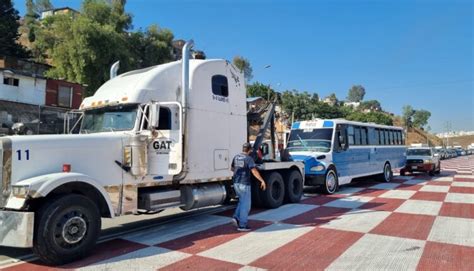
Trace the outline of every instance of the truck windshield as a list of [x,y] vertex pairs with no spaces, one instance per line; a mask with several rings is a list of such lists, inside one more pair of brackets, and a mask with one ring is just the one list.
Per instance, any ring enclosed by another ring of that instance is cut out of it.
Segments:
[[410,149],[408,150],[407,151],[407,155],[416,156],[431,156],[431,151],[428,149]]
[[84,115],[81,129],[81,133],[93,133],[111,131],[117,131],[132,130],[134,127],[137,115],[138,105],[120,105],[116,106],[113,106],[89,110],[85,111]]
[[315,129],[309,130],[297,129],[291,130],[290,136],[287,147],[291,151],[304,151],[306,150],[324,152],[329,152],[331,148],[331,145],[333,129],[331,128],[325,128],[321,129]]

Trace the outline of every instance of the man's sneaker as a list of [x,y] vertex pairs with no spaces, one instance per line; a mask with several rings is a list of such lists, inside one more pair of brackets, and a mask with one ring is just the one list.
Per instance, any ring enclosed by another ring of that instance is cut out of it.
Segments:
[[252,230],[248,227],[238,227],[237,230],[243,232],[247,232]]
[[232,223],[235,227],[239,227],[239,222],[237,218],[235,217],[232,218]]

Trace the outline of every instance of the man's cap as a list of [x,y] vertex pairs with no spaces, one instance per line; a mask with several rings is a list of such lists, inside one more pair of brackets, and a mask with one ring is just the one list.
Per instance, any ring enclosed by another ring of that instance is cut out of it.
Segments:
[[247,142],[243,144],[242,148],[245,149],[250,149],[252,147],[250,143]]

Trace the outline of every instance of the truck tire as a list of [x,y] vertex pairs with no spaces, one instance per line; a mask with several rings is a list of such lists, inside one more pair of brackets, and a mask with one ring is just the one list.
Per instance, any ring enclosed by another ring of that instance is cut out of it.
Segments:
[[262,191],[262,189],[260,194],[263,206],[267,208],[277,208],[283,204],[285,193],[285,185],[282,177],[279,172],[273,171],[265,175],[266,186],[266,190]]
[[393,178],[393,172],[391,168],[391,166],[389,162],[386,162],[384,165],[383,172],[380,176],[379,174],[379,180],[383,182],[391,182],[391,181]]
[[253,179],[253,176],[252,179],[251,190],[252,202],[252,206],[255,207],[263,207],[262,200],[262,192],[263,192],[260,188],[259,184],[261,184],[258,181]]
[[297,170],[291,170],[285,174],[285,202],[294,203],[299,203],[303,194],[303,179],[300,172]]
[[101,217],[98,209],[95,203],[88,198],[84,196],[76,194],[71,194],[60,197],[52,198],[40,208],[35,219],[35,227],[33,251],[44,263],[52,265],[61,265],[86,256],[92,249],[95,245],[101,230]]
[[330,166],[326,172],[324,184],[321,185],[321,189],[324,194],[334,194],[338,189],[339,184],[338,183],[338,176],[336,170],[333,166]]

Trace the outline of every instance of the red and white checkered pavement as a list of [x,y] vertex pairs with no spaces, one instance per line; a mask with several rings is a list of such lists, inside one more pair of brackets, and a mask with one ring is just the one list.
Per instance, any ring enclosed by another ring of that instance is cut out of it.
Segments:
[[[474,270],[474,156],[443,161],[443,168],[450,169],[435,177],[425,175],[398,177],[391,183],[375,183],[371,181],[362,181],[342,188],[338,194],[330,196],[310,195],[300,203],[287,205],[271,210],[253,210],[250,222],[251,232],[244,233],[236,231],[230,222],[231,211],[213,215],[205,215],[131,234],[98,245],[91,257],[57,269],[102,270],[182,270],[186,269],[197,270],[318,270],[322,269],[335,270]],[[55,270],[38,263],[21,263],[6,270]]]

